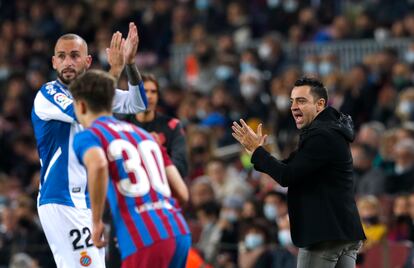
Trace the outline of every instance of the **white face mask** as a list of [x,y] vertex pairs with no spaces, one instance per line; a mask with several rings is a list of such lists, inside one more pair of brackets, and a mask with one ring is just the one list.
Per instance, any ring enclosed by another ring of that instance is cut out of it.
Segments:
[[252,250],[255,249],[264,244],[264,239],[262,235],[260,234],[254,233],[250,233],[245,236],[245,240],[244,241],[245,245],[248,250]]
[[405,61],[410,64],[413,64],[414,62],[414,51],[412,50],[410,50],[406,52],[404,56]]
[[283,4],[283,7],[286,12],[291,13],[295,12],[297,10],[299,3],[298,5],[298,1],[294,0],[285,0]]
[[325,76],[331,74],[333,72],[334,68],[333,64],[332,63],[327,61],[324,61],[319,64],[319,73],[321,76]]
[[277,207],[275,205],[271,204],[264,204],[263,211],[265,218],[269,220],[270,221],[275,221],[278,215]]
[[258,49],[258,54],[260,58],[260,59],[264,60],[268,60],[271,55],[272,51],[270,45],[266,44],[261,44]]
[[410,117],[411,115],[414,111],[414,104],[413,102],[404,100],[405,101],[401,101],[398,106],[397,109],[399,113],[404,115],[405,116]]
[[274,97],[274,101],[276,106],[279,111],[285,111],[289,109],[291,104],[290,102],[290,98],[287,96],[281,95]]
[[220,217],[230,222],[231,223],[233,223],[237,221],[238,217],[237,213],[235,211],[231,210],[227,211],[225,211],[221,213]]
[[278,233],[278,238],[281,245],[285,247],[293,244],[292,241],[291,237],[290,230],[284,229],[286,230],[280,230]]
[[303,72],[306,74],[317,74],[318,70],[318,67],[316,63],[311,61],[305,61],[303,65]]
[[249,100],[256,96],[256,95],[258,91],[258,86],[255,84],[249,83],[245,83],[240,86],[240,91],[242,96],[247,100]]
[[282,0],[267,0],[267,4],[269,8],[274,8],[280,5],[281,1]]

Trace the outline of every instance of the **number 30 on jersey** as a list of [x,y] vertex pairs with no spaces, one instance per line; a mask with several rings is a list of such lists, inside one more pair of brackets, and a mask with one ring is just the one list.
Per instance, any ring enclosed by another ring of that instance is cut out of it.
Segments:
[[[166,197],[171,197],[171,191],[166,176],[163,157],[158,144],[151,140],[145,140],[139,143],[137,148],[136,146],[126,140],[116,139],[109,144],[107,152],[110,161],[115,161],[121,159],[124,161],[124,167],[127,173],[134,173],[136,180],[134,184],[129,177],[121,178],[117,185],[118,189],[123,195],[131,197],[141,197],[149,193],[151,187],[157,192]],[[128,159],[123,158],[123,152],[127,153]]]

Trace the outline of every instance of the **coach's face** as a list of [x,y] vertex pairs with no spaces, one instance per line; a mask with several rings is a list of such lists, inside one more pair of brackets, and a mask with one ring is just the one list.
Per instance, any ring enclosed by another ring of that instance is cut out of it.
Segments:
[[307,126],[314,120],[318,113],[324,109],[325,105],[325,100],[321,98],[316,100],[312,94],[311,95],[311,90],[310,86],[304,85],[305,86],[300,86],[292,88],[291,97],[291,109],[297,128],[301,129]]
[[91,56],[87,52],[87,45],[80,39],[60,39],[57,43],[55,47],[55,53],[52,59],[53,68],[57,71],[57,74],[60,81],[65,84],[68,85],[79,75],[83,73],[90,67],[92,60]]

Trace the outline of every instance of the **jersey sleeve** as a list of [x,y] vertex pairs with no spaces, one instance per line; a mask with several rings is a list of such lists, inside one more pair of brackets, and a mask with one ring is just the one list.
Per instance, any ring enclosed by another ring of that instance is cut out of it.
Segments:
[[34,103],[34,113],[41,119],[45,121],[56,120],[71,123],[76,120],[75,112],[74,114],[73,100],[62,92],[57,92],[51,84],[46,84],[40,89],[35,98]]
[[89,130],[85,130],[85,131],[80,132],[75,135],[73,143],[73,148],[76,156],[79,162],[83,165],[83,158],[85,153],[90,149],[94,147],[102,147],[101,143],[98,137],[90,131]]
[[142,81],[136,86],[132,85],[128,82],[128,91],[117,89],[116,90],[112,106],[113,113],[128,114],[134,114],[143,111],[147,108],[147,101],[146,94],[144,88],[143,82]]

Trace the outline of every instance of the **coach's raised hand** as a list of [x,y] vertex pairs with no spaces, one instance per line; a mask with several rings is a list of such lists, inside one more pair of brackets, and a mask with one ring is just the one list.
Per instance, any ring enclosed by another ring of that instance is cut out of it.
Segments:
[[117,32],[113,34],[110,45],[110,47],[106,49],[107,54],[108,62],[110,66],[111,67],[109,72],[117,79],[119,78],[125,65],[125,54],[124,56],[126,42],[124,38],[122,38],[122,34],[118,31]]
[[243,119],[240,119],[240,126],[237,122],[233,122],[233,124],[232,128],[233,132],[232,134],[235,139],[242,145],[243,145],[246,151],[251,155],[259,146],[263,146],[267,137],[267,135],[263,135],[262,132],[262,124],[259,124],[257,129],[257,133],[256,133],[247,125]]

